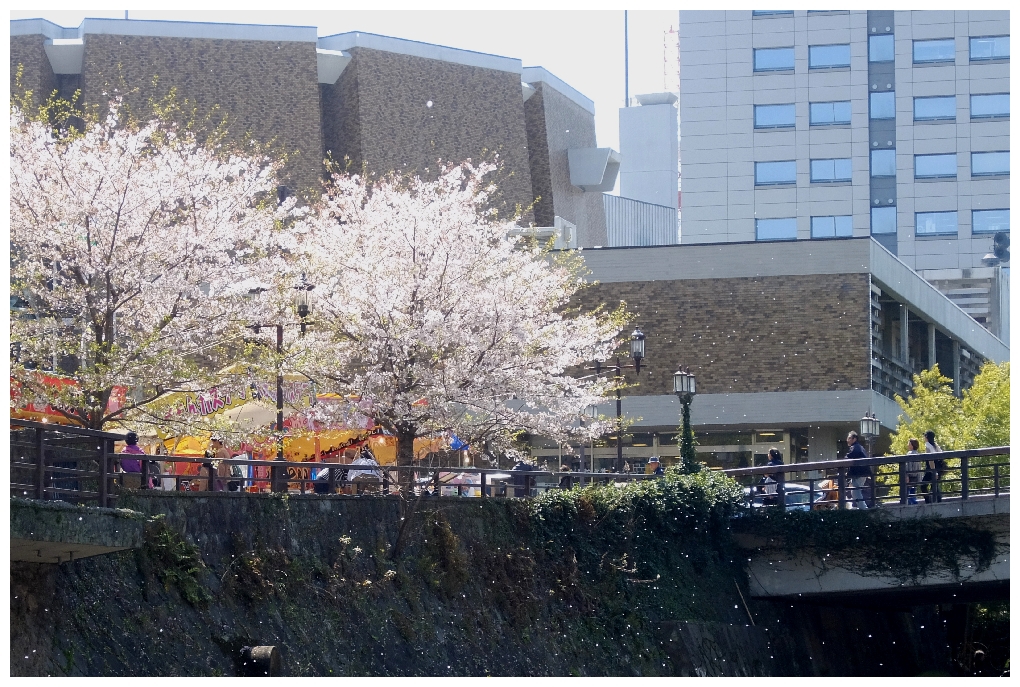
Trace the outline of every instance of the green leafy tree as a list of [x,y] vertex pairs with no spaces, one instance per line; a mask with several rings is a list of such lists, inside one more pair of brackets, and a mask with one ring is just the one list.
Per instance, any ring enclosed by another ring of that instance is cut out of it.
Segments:
[[965,449],[1009,445],[1009,401],[1009,363],[985,362],[970,388],[964,390],[962,399],[953,395],[952,380],[942,375],[937,365],[914,376],[914,390],[907,400],[899,396],[895,399],[905,413],[899,417],[897,429],[892,436],[891,453],[904,454],[908,449],[908,439],[912,437],[923,441],[923,433],[930,429],[936,432],[938,444],[945,450]]
[[1010,365],[1008,361],[998,365],[990,362],[984,365],[970,388],[965,391],[961,405],[962,414],[966,423],[967,448],[1008,445],[1010,441]]
[[[905,413],[899,417],[897,429],[892,436],[891,453],[898,455],[905,454],[909,449],[908,438],[918,438],[922,445],[924,432],[930,429],[936,432],[937,441],[943,450],[957,450],[1009,445],[1009,363],[986,362],[970,387],[958,398],[953,394],[952,380],[942,375],[937,365],[915,376],[913,394],[907,399],[897,396],[896,400]],[[991,485],[984,480],[993,474],[992,463],[1003,463],[1002,456],[986,456],[970,459],[971,488],[985,488]],[[945,491],[958,491],[959,485],[951,481],[959,478],[957,460],[951,460],[944,478],[948,480]],[[895,480],[895,466],[884,466],[879,472]],[[1000,467],[1000,476],[1008,476],[1008,466]]]
[[913,390],[909,398],[905,399],[898,395],[894,398],[903,411],[898,420],[897,428],[892,437],[891,452],[896,455],[906,454],[909,449],[908,438],[918,438],[922,444],[925,431],[934,430],[941,447],[946,450],[963,449],[965,441],[963,429],[965,424],[960,401],[953,393],[953,380],[944,376],[937,365],[913,376]]

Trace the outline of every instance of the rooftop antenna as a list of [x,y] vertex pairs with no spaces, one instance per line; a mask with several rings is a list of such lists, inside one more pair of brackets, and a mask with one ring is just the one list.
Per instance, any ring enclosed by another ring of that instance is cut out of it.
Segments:
[[625,38],[625,107],[630,107],[629,90],[629,42],[628,19],[628,11],[624,10]]

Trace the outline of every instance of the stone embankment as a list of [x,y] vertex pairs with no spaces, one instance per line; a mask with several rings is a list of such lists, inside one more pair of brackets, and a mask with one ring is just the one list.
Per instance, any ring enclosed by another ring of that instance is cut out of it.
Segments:
[[581,496],[538,505],[516,500],[424,498],[415,510],[395,498],[153,493],[125,496],[119,505],[148,516],[143,544],[138,548],[56,565],[11,562],[11,675],[234,675],[242,646],[277,645],[286,675],[914,675],[939,666],[945,641],[919,613],[798,606],[754,601],[749,597],[741,553],[731,542],[725,510],[673,511],[633,505],[610,512]]

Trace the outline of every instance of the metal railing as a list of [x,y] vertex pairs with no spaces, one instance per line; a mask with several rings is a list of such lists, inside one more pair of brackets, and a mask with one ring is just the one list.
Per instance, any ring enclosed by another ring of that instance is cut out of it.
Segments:
[[[386,466],[345,463],[301,462],[239,458],[215,459],[195,456],[115,454],[113,442],[123,440],[125,435],[23,420],[11,419],[11,496],[112,506],[123,489],[219,492],[240,494],[268,492],[395,495],[402,489],[416,494],[522,498],[532,497],[551,489],[569,489],[576,485],[618,483],[654,478],[648,474],[576,472],[555,472],[538,468],[527,470],[420,465],[406,466]],[[125,472],[117,469],[122,459],[139,460],[140,472]],[[230,466],[239,466],[243,475],[232,476]]]
[[[990,495],[998,496],[1009,492],[1009,445],[929,454],[905,455],[733,469],[723,471],[745,485],[745,499],[749,507],[776,507],[782,509],[812,510],[855,507],[877,508],[884,504],[908,505],[940,502],[944,499],[968,499],[975,496]],[[869,468],[871,475],[854,483],[853,477],[862,468]],[[910,463],[921,463],[920,471],[910,471]]]
[[80,428],[12,419],[10,450],[10,495],[42,500],[58,500],[76,503],[95,503],[101,506],[109,506],[111,502],[111,456],[114,452],[114,441],[123,440],[123,435]]
[[[220,459],[214,462],[207,458],[171,456],[153,456],[177,464],[199,464],[198,472],[178,472],[151,474],[144,463],[138,488],[249,493],[283,492],[295,493],[396,495],[401,488],[418,495],[425,491],[430,495],[448,495],[482,497],[532,497],[552,489],[569,489],[576,485],[613,483],[650,479],[656,475],[619,473],[555,472],[540,469],[528,470],[504,470],[493,468],[376,465],[366,464],[250,460],[243,458]],[[242,467],[243,476],[229,476],[229,468],[234,465]],[[463,479],[466,475],[474,476],[478,481]]]
[[[554,489],[565,489],[592,484],[618,484],[657,477],[652,474],[573,472],[422,465],[396,466],[266,460],[235,458],[218,460],[194,456],[114,454],[114,442],[125,438],[120,434],[12,419],[10,462],[11,470],[11,496],[112,506],[122,489],[233,492],[238,494],[272,492],[393,495],[402,490],[418,495],[526,498]],[[747,505],[808,510],[849,507],[851,503],[872,508],[892,503],[903,504],[1009,493],[1009,446],[971,450],[733,469],[722,472],[744,483]],[[117,462],[123,458],[140,461],[140,473],[117,471]],[[869,467],[873,475],[857,485],[852,482],[853,468]],[[907,464],[919,460],[923,469],[912,474]],[[173,470],[153,469],[160,463],[173,464]],[[230,466],[240,466],[243,475],[232,476]],[[937,468],[928,469],[928,461],[939,461]]]

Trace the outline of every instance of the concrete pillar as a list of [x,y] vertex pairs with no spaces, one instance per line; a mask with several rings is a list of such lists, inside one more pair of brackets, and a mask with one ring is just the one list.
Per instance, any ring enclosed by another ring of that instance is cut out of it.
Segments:
[[838,427],[818,426],[810,426],[808,431],[809,455],[809,461],[814,462],[828,460],[834,460],[837,456],[837,442],[839,437],[840,431]]
[[907,367],[910,368],[909,361],[909,307],[905,304],[900,304],[900,357]]
[[954,394],[959,397],[962,391],[961,384],[961,353],[960,342],[955,339],[952,342],[953,369],[952,374],[953,380]]
[[928,370],[936,364],[936,328],[935,324],[928,322],[928,356],[927,366]]

